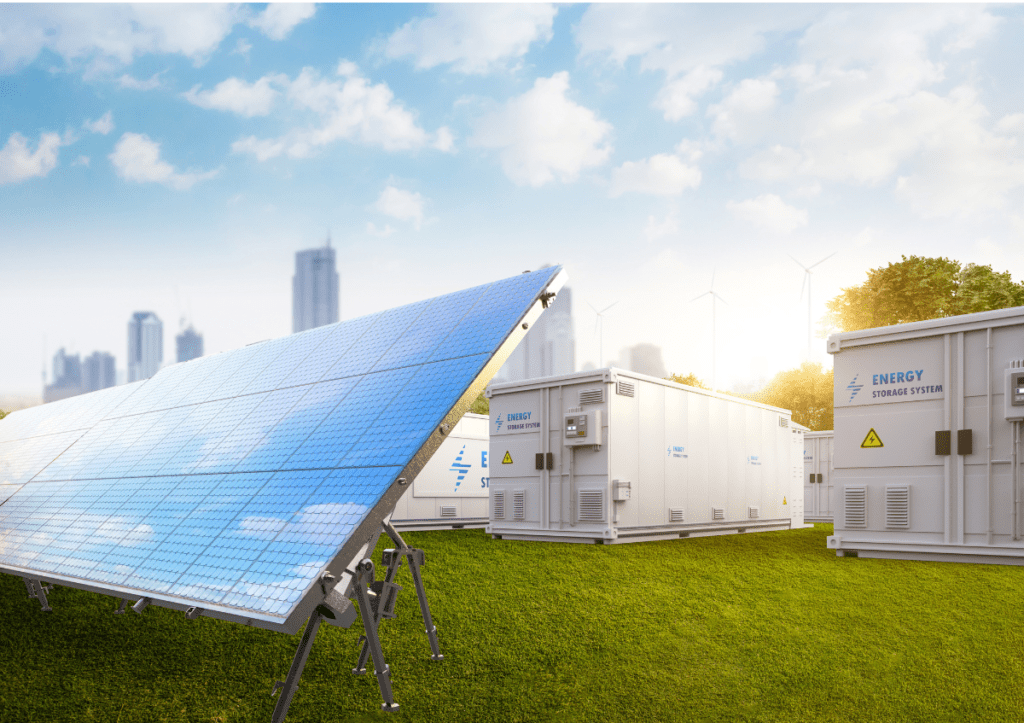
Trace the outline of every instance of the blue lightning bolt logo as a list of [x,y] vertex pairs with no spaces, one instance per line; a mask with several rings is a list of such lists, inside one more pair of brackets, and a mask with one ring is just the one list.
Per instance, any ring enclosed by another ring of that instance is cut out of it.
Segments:
[[502,425],[501,414],[499,413],[495,421],[496,427],[496,431],[500,431],[501,425]]
[[852,402],[857,393],[863,388],[864,384],[857,384],[857,377],[860,375],[856,375],[847,387],[848,390],[852,390],[849,402]]
[[461,483],[465,478],[467,473],[471,467],[471,464],[462,463],[466,447],[464,444],[458,455],[449,470],[458,473],[455,489],[457,491]]

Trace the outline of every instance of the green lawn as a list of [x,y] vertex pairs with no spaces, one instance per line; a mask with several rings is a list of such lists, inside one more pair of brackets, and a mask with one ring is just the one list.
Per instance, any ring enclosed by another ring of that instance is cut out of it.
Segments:
[[[1024,568],[838,558],[824,547],[832,526],[816,525],[815,529],[609,546],[493,541],[480,530],[407,534],[407,541],[428,551],[425,579],[445,661],[432,663],[407,569],[400,573],[399,619],[385,622],[380,630],[400,712],[383,714],[374,676],[352,677],[361,625],[345,630],[322,626],[289,715],[289,721],[664,721],[1024,721]],[[298,638],[207,619],[187,622],[183,614],[157,608],[115,617],[115,599],[59,587],[49,596],[55,612],[43,614],[18,577],[0,575],[3,623],[0,627],[0,720],[44,722],[270,721],[272,682],[285,677]]]

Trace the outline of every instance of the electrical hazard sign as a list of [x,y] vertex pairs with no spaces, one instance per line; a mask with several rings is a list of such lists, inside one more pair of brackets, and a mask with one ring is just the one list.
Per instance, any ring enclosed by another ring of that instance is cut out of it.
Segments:
[[884,445],[881,439],[875,430],[871,428],[860,446],[863,448],[882,448]]
[[512,459],[509,451],[506,451],[504,456],[502,460],[502,464],[513,464],[513,460]]

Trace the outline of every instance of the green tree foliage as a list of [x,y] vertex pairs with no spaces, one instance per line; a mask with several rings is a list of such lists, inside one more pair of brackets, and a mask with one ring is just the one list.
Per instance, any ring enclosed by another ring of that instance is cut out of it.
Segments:
[[678,383],[707,390],[711,388],[692,373],[686,375],[672,374],[665,379]]
[[742,395],[759,402],[791,410],[793,421],[806,427],[813,431],[833,430],[833,370],[825,371],[821,364],[806,362],[799,368],[778,373],[762,391],[752,395]]
[[482,392],[472,404],[469,410],[469,412],[485,415],[489,415],[489,401]]
[[7,413],[2,410],[0,410],[0,419],[3,419],[6,415]]
[[994,272],[991,267],[972,264],[962,265],[958,261],[942,258],[903,256],[902,261],[868,271],[868,279],[861,285],[843,289],[841,294],[827,303],[829,325],[842,331],[851,331],[1024,305],[1024,284],[1012,282],[1009,272]]

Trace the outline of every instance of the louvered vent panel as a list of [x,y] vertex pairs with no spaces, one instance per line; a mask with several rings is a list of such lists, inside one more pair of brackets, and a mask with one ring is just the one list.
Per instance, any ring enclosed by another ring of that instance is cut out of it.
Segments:
[[579,491],[579,520],[587,522],[600,522],[604,520],[604,490]]
[[669,508],[669,516],[670,522],[675,523],[679,523],[684,521],[684,508]]
[[604,396],[603,389],[599,388],[597,389],[581,390],[579,396],[580,405],[591,404],[598,404],[604,402]]
[[456,510],[456,506],[452,505],[442,505],[440,509],[440,513],[441,517],[455,517],[457,514]]
[[751,506],[752,507],[748,507],[748,519],[759,519],[759,508]]
[[713,507],[713,520],[717,521],[724,520],[725,515],[724,514],[724,508],[717,507]]
[[845,528],[866,528],[866,487],[860,486],[848,486],[844,489],[845,523]]
[[891,529],[909,529],[909,486],[887,486],[886,491],[886,528]]
[[635,386],[633,383],[620,380],[616,382],[616,394],[629,397],[634,397],[635,393]]
[[782,427],[787,427],[789,426],[789,422],[788,418],[780,417],[779,422],[779,426]]
[[504,519],[505,515],[505,491],[496,491],[492,493],[493,505],[493,519]]
[[517,490],[513,492],[513,520],[525,520],[525,491],[521,490]]

